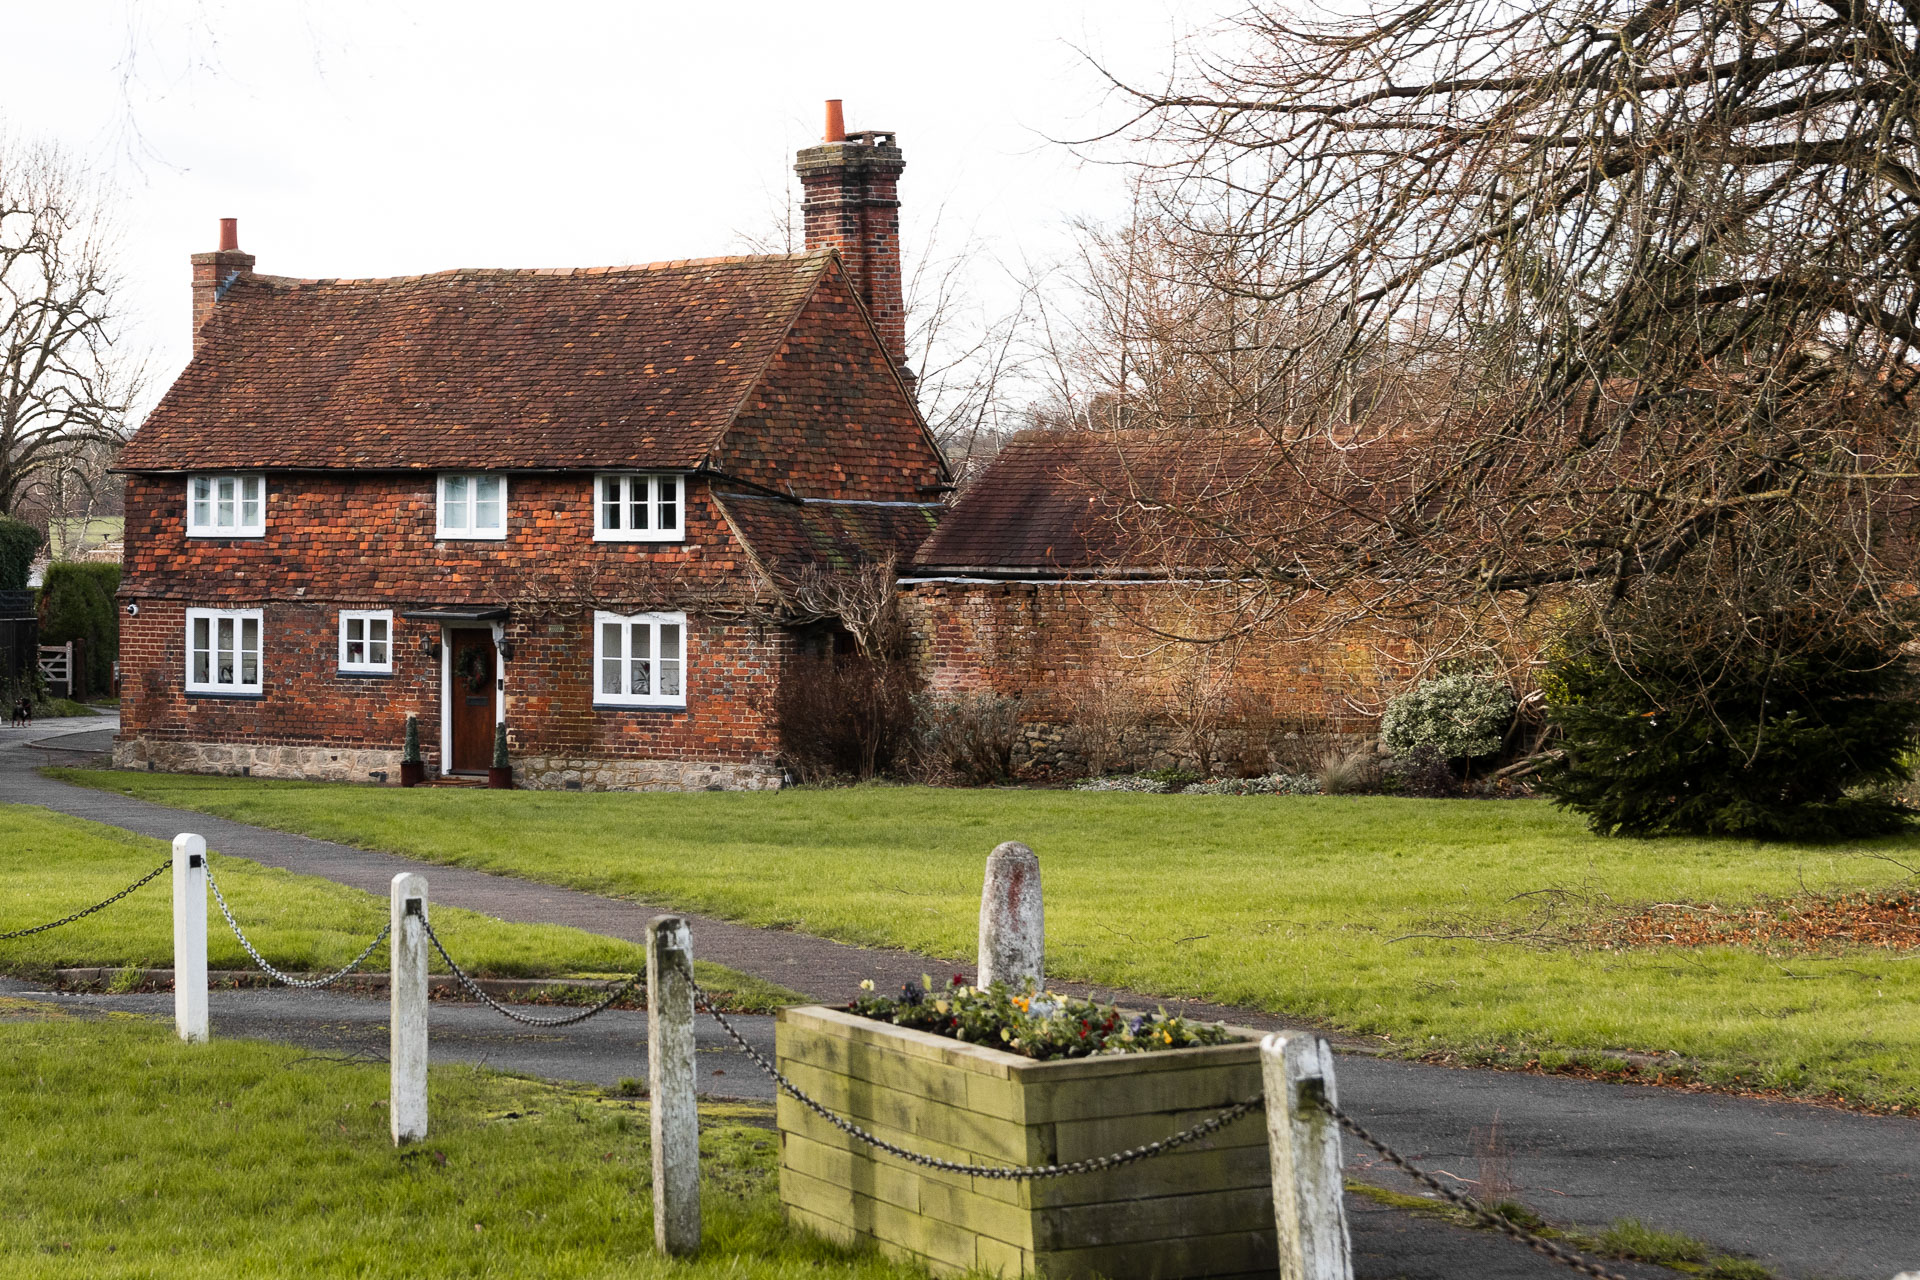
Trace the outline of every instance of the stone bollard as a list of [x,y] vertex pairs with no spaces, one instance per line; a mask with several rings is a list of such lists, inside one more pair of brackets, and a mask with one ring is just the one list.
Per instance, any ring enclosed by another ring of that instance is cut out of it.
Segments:
[[1027,845],[1009,841],[994,848],[987,861],[980,909],[977,984],[984,988],[997,981],[1015,990],[1030,980],[1036,988],[1044,982],[1044,916],[1039,859]]
[[1338,1123],[1320,1101],[1337,1102],[1330,1045],[1323,1038],[1301,1033],[1283,1033],[1262,1039],[1261,1054],[1281,1280],[1352,1280],[1351,1245],[1345,1213],[1342,1156]]
[[182,1041],[201,1044],[209,1040],[206,840],[199,834],[183,833],[174,838],[172,863],[175,1011],[177,1032]]
[[390,888],[390,1129],[395,1146],[425,1138],[428,1127],[427,1071],[429,1058],[428,1013],[428,940],[426,934],[428,884],[424,877],[409,872],[393,876]]
[[698,1116],[695,1092],[695,1048],[691,940],[687,923],[678,916],[660,916],[650,921],[647,950],[648,1070],[652,1150],[651,1155],[656,1247],[668,1255],[684,1256],[698,1252],[702,1235],[699,1177]]

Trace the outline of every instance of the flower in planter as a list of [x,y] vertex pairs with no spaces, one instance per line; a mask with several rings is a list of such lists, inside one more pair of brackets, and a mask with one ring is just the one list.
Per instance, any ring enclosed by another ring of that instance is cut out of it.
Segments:
[[1236,1036],[1215,1024],[1195,1023],[1159,1012],[1123,1018],[1115,1007],[1029,987],[1013,992],[1000,983],[984,989],[966,985],[963,976],[957,974],[946,989],[936,994],[931,979],[924,976],[919,988],[907,983],[898,999],[871,994],[872,983],[862,983],[862,993],[847,1006],[852,1013],[969,1042],[999,1046],[1040,1060],[1168,1049],[1231,1042]]

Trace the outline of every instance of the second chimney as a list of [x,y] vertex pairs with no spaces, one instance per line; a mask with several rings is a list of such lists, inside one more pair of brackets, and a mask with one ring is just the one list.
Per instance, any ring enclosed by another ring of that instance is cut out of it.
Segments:
[[192,254],[192,322],[196,354],[200,344],[200,332],[219,299],[236,278],[252,273],[256,258],[238,249],[237,218],[221,218],[220,223],[219,247],[216,251]]
[[795,170],[802,184],[806,249],[837,248],[856,292],[875,325],[888,352],[912,388],[912,372],[906,368],[905,319],[900,247],[897,183],[905,163],[892,131],[845,132],[841,100],[828,100],[824,142],[797,152]]

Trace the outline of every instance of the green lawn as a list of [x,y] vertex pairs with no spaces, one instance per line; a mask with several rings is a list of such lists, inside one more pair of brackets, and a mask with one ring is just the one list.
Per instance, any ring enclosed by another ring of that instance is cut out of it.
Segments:
[[1775,956],[1740,948],[1603,950],[1407,937],[1520,922],[1553,887],[1579,892],[1573,912],[1665,901],[1744,903],[1759,897],[1890,885],[1920,860],[1920,836],[1860,846],[1768,846],[1721,840],[1604,841],[1544,802],[1419,801],[1370,797],[1224,797],[878,788],[773,793],[603,794],[394,789],[95,771],[60,775],[167,803],[345,842],[836,937],[960,958],[973,950],[983,858],[997,841],[1020,838],[1039,852],[1046,882],[1049,971],[1056,976],[1263,1007],[1373,1037],[1392,1051],[1557,1066],[1607,1048],[1678,1053],[1707,1082],[1841,1097],[1886,1106],[1920,1107],[1920,960],[1911,950]]
[[397,1152],[389,1142],[385,1065],[327,1061],[285,1047],[242,1041],[183,1046],[164,1024],[133,1018],[77,1019],[23,1000],[0,1000],[0,1271],[0,1275],[39,1278],[228,1277],[668,1277],[780,1280],[791,1277],[899,1280],[923,1274],[828,1245],[782,1226],[774,1196],[775,1135],[745,1122],[769,1117],[767,1108],[713,1107],[703,1117],[705,1247],[697,1261],[670,1263],[653,1253],[646,1106],[587,1090],[521,1080],[467,1067],[435,1068],[430,1076],[430,1132],[427,1141]]
[[[0,804],[0,933],[36,925],[100,901],[130,884],[170,856],[168,843],[30,806]],[[351,961],[388,919],[387,899],[326,881],[215,853],[209,865],[242,928],[271,963],[288,971],[328,971]],[[624,975],[645,966],[643,947],[563,926],[510,924],[473,912],[438,905],[431,910],[435,928],[462,967],[488,976]],[[113,906],[69,925],[25,938],[0,941],[0,972],[37,973],[65,967],[121,966],[172,967],[171,878],[165,873]],[[701,976],[749,1007],[792,1001],[792,993],[714,965]],[[209,907],[209,965],[216,969],[251,969],[251,962],[210,900]],[[384,945],[370,955],[362,968],[384,972],[390,953]]]

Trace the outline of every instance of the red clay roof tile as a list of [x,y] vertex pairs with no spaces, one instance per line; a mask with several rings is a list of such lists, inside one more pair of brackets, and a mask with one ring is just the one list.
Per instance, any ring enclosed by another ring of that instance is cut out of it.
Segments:
[[697,467],[713,447],[831,261],[828,253],[692,260],[619,268],[454,271],[393,279],[308,281],[256,275],[236,279],[207,321],[196,356],[127,447],[118,466],[123,470]]

